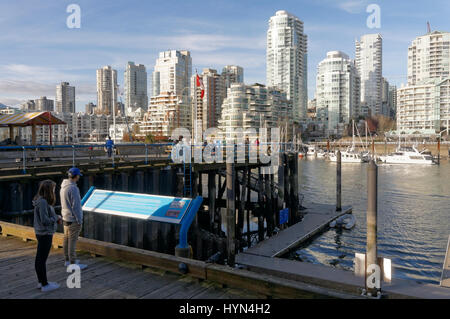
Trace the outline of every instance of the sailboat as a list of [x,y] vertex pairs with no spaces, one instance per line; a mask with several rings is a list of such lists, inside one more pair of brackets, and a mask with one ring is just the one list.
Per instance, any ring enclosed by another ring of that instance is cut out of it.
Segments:
[[[362,163],[363,161],[362,155],[358,152],[356,151],[355,144],[355,134],[354,129],[355,127],[353,119],[352,121],[352,144],[351,146],[347,148],[347,150],[341,152],[341,162],[344,163]],[[337,157],[336,152],[329,154],[329,160],[332,162],[337,162]]]
[[311,159],[316,157],[317,153],[316,148],[314,145],[304,145],[307,146],[307,151],[306,156]]
[[[371,155],[369,151],[368,135],[368,125],[366,120],[365,123],[365,150],[361,153],[363,162],[369,162],[371,158]],[[358,134],[359,136],[359,131]],[[361,141],[361,136],[360,139]]]

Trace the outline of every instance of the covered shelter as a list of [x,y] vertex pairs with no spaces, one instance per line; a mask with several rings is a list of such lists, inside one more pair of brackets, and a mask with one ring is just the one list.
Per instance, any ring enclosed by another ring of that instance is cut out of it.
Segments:
[[52,143],[52,125],[61,125],[66,124],[65,122],[56,117],[50,112],[31,112],[29,113],[22,113],[12,114],[0,115],[0,127],[9,127],[10,135],[10,140],[13,141],[14,139],[14,127],[23,127],[32,126],[32,145],[36,145],[36,125],[49,125],[50,131],[50,146]]

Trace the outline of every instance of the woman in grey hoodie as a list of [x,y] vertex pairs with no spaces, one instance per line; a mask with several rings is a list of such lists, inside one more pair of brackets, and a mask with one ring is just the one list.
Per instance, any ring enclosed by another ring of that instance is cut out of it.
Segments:
[[57,223],[61,223],[61,217],[55,214],[53,205],[55,204],[56,200],[55,191],[56,183],[50,180],[45,180],[40,183],[38,191],[33,201],[34,211],[34,226],[36,238],[38,243],[35,264],[35,268],[37,276],[39,282],[38,287],[43,291],[50,291],[59,288],[59,284],[47,281],[46,266],[46,262],[51,248],[53,235],[56,231]]

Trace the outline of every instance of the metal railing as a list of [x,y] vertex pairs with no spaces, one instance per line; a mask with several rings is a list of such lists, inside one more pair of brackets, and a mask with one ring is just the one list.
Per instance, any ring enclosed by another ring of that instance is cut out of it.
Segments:
[[[115,144],[110,158],[107,154],[105,144],[84,144],[50,145],[10,146],[0,146],[0,164],[9,164],[1,166],[12,168],[22,161],[21,165],[23,174],[27,173],[27,167],[40,166],[35,163],[46,161],[59,162],[70,162],[74,166],[82,161],[102,160],[111,161],[111,165],[115,167],[117,157],[126,158],[136,158],[143,159],[144,163],[148,165],[150,158],[164,158],[171,159],[172,153],[172,149],[176,143],[128,143],[128,144]],[[291,152],[296,150],[294,143],[273,143],[272,142],[255,144],[240,143],[232,144],[235,160],[248,157],[253,154],[254,155],[271,152],[274,144],[278,152]],[[199,151],[203,152],[205,144],[181,144],[185,148],[190,148],[191,154],[191,162],[195,157],[195,153]],[[226,160],[227,149],[231,146],[225,142],[218,144],[214,144],[215,151],[220,150]],[[59,150],[64,153],[55,152]]]
[[[110,159],[107,155],[105,144],[73,144],[69,145],[42,145],[20,146],[0,146],[0,161],[5,164],[16,163],[22,161],[22,170],[25,175],[27,167],[27,160],[37,162],[47,159],[53,161],[67,161],[70,157],[73,167],[79,161],[87,158],[90,160],[103,158]],[[148,144],[140,143],[132,144],[115,144],[111,156],[111,163],[114,168],[115,162],[115,157],[122,155],[125,156],[136,156],[143,159],[147,165],[151,156],[150,151],[154,150],[153,154],[160,158],[167,156],[168,160],[171,154],[167,150],[173,146],[173,143],[152,143]],[[57,150],[65,151],[72,150],[61,154],[52,154],[52,151],[59,151]],[[77,150],[88,151],[82,154],[77,154]],[[136,152],[127,152],[126,149],[134,149]],[[34,150],[34,154],[28,154],[26,153]],[[10,154],[13,152],[19,152],[15,154]],[[52,155],[57,157],[50,158]]]

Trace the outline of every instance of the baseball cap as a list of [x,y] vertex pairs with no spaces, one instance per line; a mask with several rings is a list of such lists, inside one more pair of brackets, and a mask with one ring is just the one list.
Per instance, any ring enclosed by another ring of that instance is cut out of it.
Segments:
[[78,176],[76,175],[83,176],[78,168],[74,167],[70,168],[72,169],[69,169],[68,173],[73,176]]

